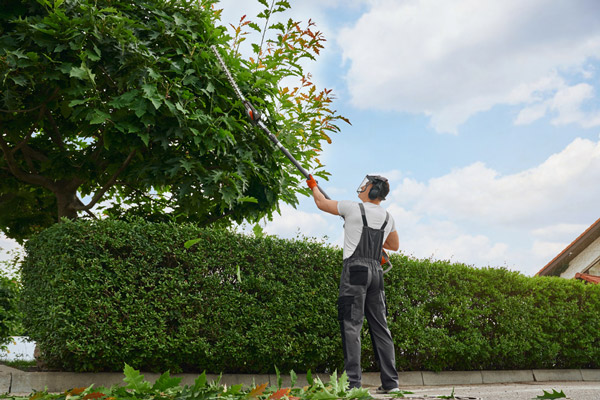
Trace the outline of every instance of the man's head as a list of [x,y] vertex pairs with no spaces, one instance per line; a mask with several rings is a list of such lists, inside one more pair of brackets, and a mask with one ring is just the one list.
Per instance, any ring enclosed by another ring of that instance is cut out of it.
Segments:
[[378,202],[384,200],[389,192],[389,184],[387,178],[377,175],[367,175],[359,186],[357,190],[360,199],[364,201],[368,200]]

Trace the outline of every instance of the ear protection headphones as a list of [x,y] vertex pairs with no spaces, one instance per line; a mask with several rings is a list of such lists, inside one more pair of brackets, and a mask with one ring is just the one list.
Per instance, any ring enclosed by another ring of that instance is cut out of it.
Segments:
[[368,183],[371,183],[371,187],[369,191],[368,196],[370,200],[374,200],[378,198],[385,201],[385,198],[389,192],[388,180],[385,177],[376,175],[367,175],[357,190],[359,193],[364,191],[364,189]]

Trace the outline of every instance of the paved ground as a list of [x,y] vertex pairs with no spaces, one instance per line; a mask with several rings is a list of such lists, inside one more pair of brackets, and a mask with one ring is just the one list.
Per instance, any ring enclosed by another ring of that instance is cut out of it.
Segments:
[[[552,393],[553,389],[559,392],[562,390],[568,399],[577,400],[600,400],[600,382],[576,382],[554,381],[552,382],[540,382],[501,384],[460,385],[452,386],[404,386],[400,389],[407,391],[412,391],[414,394],[406,394],[405,398],[414,400],[421,399],[425,399],[432,400],[433,396],[450,396],[454,388],[454,395],[457,400],[470,399],[493,400],[530,400],[542,395],[544,391]],[[390,395],[385,395],[373,394],[378,399],[389,399]]]

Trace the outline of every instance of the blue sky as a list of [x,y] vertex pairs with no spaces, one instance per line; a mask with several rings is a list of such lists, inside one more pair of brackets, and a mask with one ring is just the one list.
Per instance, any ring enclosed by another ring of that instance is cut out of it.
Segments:
[[[600,193],[600,119],[600,3],[596,0],[373,0],[292,0],[292,9],[281,17],[305,22],[312,18],[327,39],[322,57],[306,66],[319,88],[332,88],[337,98],[332,108],[352,121],[333,136],[321,159],[332,176],[328,182],[319,182],[333,199],[356,199],[355,189],[366,173],[381,173],[390,179],[392,191],[383,204],[395,218],[403,253],[422,258],[448,259],[480,267],[503,266],[532,276],[599,217],[598,201]],[[322,238],[335,245],[342,244],[341,219],[318,212],[311,198],[301,198],[297,210],[283,204],[282,215],[262,223],[267,233],[292,238],[299,234]],[[256,0],[222,0],[223,23],[236,23],[243,14],[252,19],[262,7]],[[0,245],[8,249],[14,245],[0,237]]]
[[[306,68],[321,88],[332,88],[337,96],[334,108],[351,120],[352,126],[342,125],[342,132],[334,136],[332,145],[326,145],[322,159],[333,176],[320,184],[334,199],[355,199],[355,189],[366,173],[381,173],[391,178],[392,192],[384,204],[395,218],[401,241],[401,252],[421,258],[448,259],[480,267],[501,266],[533,275],[600,217],[598,205],[600,169],[600,4],[596,1],[572,1],[418,0],[304,0],[292,2],[292,10],[283,17],[303,21],[314,20],[327,39],[324,55]],[[300,234],[321,238],[325,235],[330,243],[341,245],[342,231],[340,219],[318,212],[310,198],[301,198],[298,209],[283,205],[281,216],[263,224],[268,233],[292,238]],[[222,0],[223,20],[235,22],[243,15],[254,16],[261,5],[246,1]]]

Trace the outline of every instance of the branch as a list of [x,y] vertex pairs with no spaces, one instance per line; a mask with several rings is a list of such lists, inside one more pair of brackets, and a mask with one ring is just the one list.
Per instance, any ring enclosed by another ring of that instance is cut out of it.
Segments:
[[36,160],[42,162],[48,161],[48,157],[46,155],[35,150],[29,146],[25,144],[21,150],[23,154]]
[[51,180],[39,175],[35,174],[31,174],[26,172],[21,169],[13,155],[7,143],[4,139],[3,134],[0,134],[0,148],[1,148],[8,167],[10,172],[17,178],[27,183],[35,185],[39,185],[44,187],[54,192],[56,191],[56,187]]
[[48,117],[54,133],[54,134],[50,133],[50,137],[53,142],[59,147],[60,147],[63,151],[65,146],[60,133],[57,125],[50,111],[51,110],[46,109],[46,114]]
[[21,110],[8,110],[0,109],[0,112],[7,113],[25,113],[37,110],[38,109],[43,107],[49,102],[55,98],[59,91],[59,88],[57,87],[48,99],[47,99],[41,104],[35,107],[29,109]]
[[[94,219],[98,219],[99,218],[88,209],[83,210],[90,216]],[[83,206],[85,207],[84,203],[78,198],[80,197],[76,196],[76,201],[77,199],[78,206]]]
[[36,121],[29,132],[22,141],[13,148],[12,151],[14,153],[19,150],[22,146],[25,146],[31,137],[33,133],[36,129],[42,116],[45,111],[45,107],[42,107]]
[[90,202],[86,205],[82,206],[76,206],[75,209],[79,211],[85,211],[89,210],[97,203],[116,181],[117,178],[129,164],[133,158],[136,152],[136,148],[130,152],[130,153],[126,159],[121,166],[105,184],[94,196]]
[[103,131],[98,140],[96,149],[95,149],[90,157],[91,157],[93,161],[97,161],[101,153],[104,146],[104,134]]

